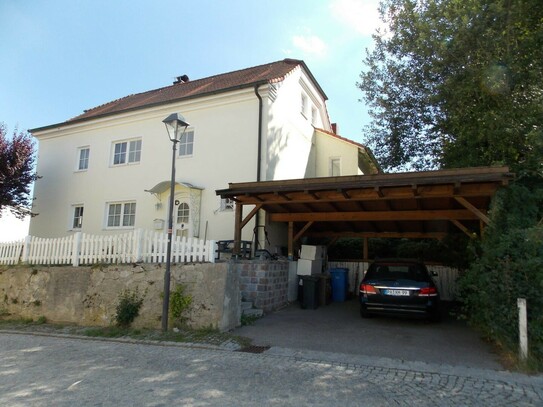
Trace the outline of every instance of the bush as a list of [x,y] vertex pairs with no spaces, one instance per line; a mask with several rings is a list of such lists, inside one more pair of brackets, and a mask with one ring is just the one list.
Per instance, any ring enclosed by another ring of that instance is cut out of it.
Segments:
[[170,295],[170,311],[173,321],[174,325],[179,326],[183,325],[186,319],[185,314],[189,308],[192,303],[192,297],[185,294],[185,286],[181,284],[177,284],[175,289]]
[[526,298],[528,307],[528,315],[529,351],[532,362],[538,369],[543,369],[543,297],[541,293],[543,289],[543,225],[541,221],[543,214],[543,182],[538,186],[517,184],[499,192],[494,199],[490,214],[491,222],[480,245],[473,245],[473,252],[477,254],[477,258],[459,281],[459,290],[460,298],[463,302],[463,313],[470,323],[481,330],[488,338],[501,345],[513,355],[517,353],[518,345],[518,321],[517,298]]
[[141,295],[140,294],[137,288],[133,292],[127,289],[122,291],[119,296],[119,300],[116,309],[116,314],[115,319],[118,327],[129,327],[138,315],[140,310],[143,303],[144,298],[145,294]]

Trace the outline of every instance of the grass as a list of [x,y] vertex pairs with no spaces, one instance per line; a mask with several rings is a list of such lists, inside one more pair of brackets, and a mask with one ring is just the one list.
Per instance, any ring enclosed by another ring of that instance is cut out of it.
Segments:
[[174,331],[162,332],[161,330],[140,328],[128,328],[115,326],[101,327],[84,327],[72,325],[64,325],[47,323],[45,317],[41,317],[36,320],[28,319],[9,319],[4,316],[0,315],[0,329],[5,330],[14,330],[28,332],[42,332],[64,334],[78,335],[90,337],[113,338],[125,338],[163,342],[196,343],[207,345],[221,346],[226,343],[231,344],[235,344],[242,348],[249,346],[252,343],[250,339],[225,332],[221,332],[213,328],[192,329],[188,328],[184,328]]

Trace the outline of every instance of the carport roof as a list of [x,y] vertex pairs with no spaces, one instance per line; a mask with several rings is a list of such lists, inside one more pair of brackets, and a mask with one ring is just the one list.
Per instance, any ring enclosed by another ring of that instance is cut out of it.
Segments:
[[[450,233],[461,231],[471,236],[488,223],[487,211],[492,197],[500,186],[506,185],[514,177],[507,167],[480,167],[448,170],[303,179],[240,183],[230,183],[229,188],[216,191],[217,195],[235,200],[240,209],[237,215],[236,228],[242,228],[259,209],[264,209],[270,222],[289,222],[290,238],[296,240],[303,236],[326,237],[366,237],[441,238]],[[254,204],[253,210],[243,220],[241,207]],[[240,230],[236,230],[236,235],[240,236]]]

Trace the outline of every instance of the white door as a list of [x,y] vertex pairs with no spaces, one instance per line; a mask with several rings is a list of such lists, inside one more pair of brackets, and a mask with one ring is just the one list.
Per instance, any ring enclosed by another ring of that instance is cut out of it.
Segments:
[[190,219],[191,221],[190,207],[187,201],[181,201],[177,206],[174,229],[175,231],[175,235],[181,237],[187,237],[191,236],[190,232],[191,228],[191,224]]

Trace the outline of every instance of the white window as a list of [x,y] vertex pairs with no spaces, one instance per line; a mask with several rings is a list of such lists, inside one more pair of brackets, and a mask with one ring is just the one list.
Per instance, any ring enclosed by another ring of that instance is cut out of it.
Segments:
[[187,224],[189,223],[190,213],[190,209],[188,204],[186,203],[182,203],[178,206],[177,215],[177,223],[180,224]]
[[136,163],[140,163],[141,155],[142,139],[135,139],[126,141],[114,143],[112,165],[122,165]]
[[180,141],[178,145],[179,151],[179,156],[181,157],[185,157],[192,156],[193,154],[194,134],[194,130],[188,130],[183,134],[182,135]]
[[308,104],[308,98],[306,94],[302,93],[301,96],[301,114],[305,117],[306,117]]
[[233,199],[229,198],[222,198],[220,202],[220,211],[227,211],[234,210],[235,202]]
[[317,111],[316,107],[312,107],[311,114],[311,123],[314,125],[316,125],[317,119]]
[[330,158],[330,162],[329,173],[330,176],[340,176],[341,174],[341,159],[339,158]]
[[112,228],[133,227],[135,224],[136,202],[119,202],[117,203],[109,203],[107,206],[107,227]]
[[83,218],[83,213],[84,207],[81,205],[77,205],[73,207],[73,212],[72,229],[80,229],[82,228]]
[[82,147],[78,149],[78,155],[77,170],[79,171],[83,171],[88,169],[89,163],[90,151],[90,147]]

